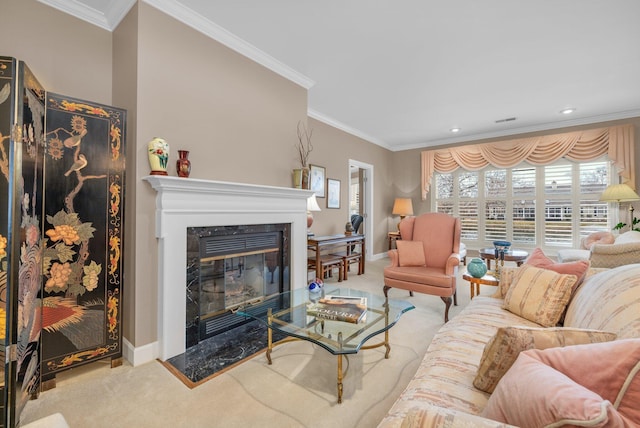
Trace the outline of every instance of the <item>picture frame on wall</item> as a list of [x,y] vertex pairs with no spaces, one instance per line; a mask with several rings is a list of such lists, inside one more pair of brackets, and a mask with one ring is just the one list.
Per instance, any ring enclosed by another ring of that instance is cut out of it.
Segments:
[[315,165],[310,165],[309,180],[309,189],[314,191],[317,197],[324,198],[326,193],[325,190],[325,168],[321,166]]
[[340,180],[334,179],[327,179],[327,191],[328,195],[327,200],[327,208],[336,209],[340,209]]

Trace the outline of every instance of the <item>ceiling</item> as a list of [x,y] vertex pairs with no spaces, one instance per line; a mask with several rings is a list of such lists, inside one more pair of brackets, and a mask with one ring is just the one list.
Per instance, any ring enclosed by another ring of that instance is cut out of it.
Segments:
[[[308,89],[308,115],[394,151],[430,147],[478,139],[640,116],[640,0],[547,0],[525,1],[501,0],[341,0],[312,1],[308,0],[142,0]],[[134,5],[136,0],[38,0],[111,31]],[[576,108],[572,114],[561,114],[561,109]]]

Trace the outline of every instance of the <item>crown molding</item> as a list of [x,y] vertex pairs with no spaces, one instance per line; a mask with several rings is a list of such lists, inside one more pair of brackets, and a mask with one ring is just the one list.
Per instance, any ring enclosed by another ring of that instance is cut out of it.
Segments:
[[211,21],[187,7],[174,0],[143,0],[144,2],[169,15],[190,27],[202,33],[244,56],[308,90],[315,85],[314,81],[281,62]]
[[307,114],[310,117],[345,132],[389,150],[396,151],[384,141],[369,135],[359,130],[349,126],[313,109],[308,109]]
[[512,128],[500,131],[473,134],[441,139],[427,141],[420,143],[394,145],[390,150],[395,151],[399,151],[415,149],[424,149],[437,150],[439,146],[466,142],[469,143],[473,141],[491,138],[497,138],[540,131],[544,131],[575,126],[585,125],[618,120],[640,117],[640,109],[626,111],[586,117],[541,124],[517,128]]
[[112,0],[108,2],[108,9],[105,11],[100,11],[75,0],[38,0],[39,2],[97,26],[106,30],[112,32],[136,2],[136,0]]

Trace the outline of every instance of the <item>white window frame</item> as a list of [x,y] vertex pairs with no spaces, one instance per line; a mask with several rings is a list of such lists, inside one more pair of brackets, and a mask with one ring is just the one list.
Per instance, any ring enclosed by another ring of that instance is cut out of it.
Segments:
[[[500,198],[487,198],[485,194],[485,172],[491,170],[506,170],[507,189],[505,201],[506,205],[506,229],[507,241],[513,237],[513,201],[521,199],[533,199],[535,203],[535,241],[533,245],[520,244],[514,245],[519,248],[530,249],[540,247],[553,253],[561,248],[579,248],[581,239],[580,232],[580,210],[572,216],[572,235],[570,245],[549,245],[545,243],[544,235],[545,229],[545,212],[548,208],[546,201],[550,198],[545,192],[545,166],[536,166],[536,190],[534,198],[513,197],[512,178],[512,170],[517,169],[531,167],[529,163],[522,163],[512,168],[498,168],[490,166],[478,171],[478,196],[476,200],[478,208],[478,239],[463,239],[468,248],[477,249],[493,246],[492,240],[486,240],[485,235],[486,225],[484,208],[486,200],[504,200]],[[453,187],[452,198],[438,200],[437,195],[437,177],[439,173],[435,173],[431,186],[431,211],[436,212],[438,202],[453,204],[452,215],[459,217],[460,198],[458,185],[459,181],[459,174],[469,172],[460,168],[453,172]],[[589,198],[582,198],[581,191],[572,191],[571,194],[558,195],[558,199],[571,200],[572,207],[580,207],[581,200],[593,200],[593,194],[589,194]],[[580,189],[580,164],[563,159],[559,159],[556,163],[572,164],[572,185],[574,189]],[[618,211],[610,203],[607,207],[607,230],[611,231],[613,226],[618,223]],[[588,161],[591,162],[606,162],[608,167],[607,176],[610,185],[617,178],[612,162],[605,157]]]

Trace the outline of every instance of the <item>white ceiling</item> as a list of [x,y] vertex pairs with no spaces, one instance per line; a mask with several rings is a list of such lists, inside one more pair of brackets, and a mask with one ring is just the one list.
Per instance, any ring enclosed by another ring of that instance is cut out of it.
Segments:
[[[640,116],[640,0],[395,0],[268,0],[142,0],[309,89],[308,115],[392,150],[425,147],[615,119]],[[109,30],[114,29],[136,0],[38,0]],[[560,111],[570,106],[577,109],[572,115],[562,115]],[[454,126],[462,129],[457,135],[449,132]],[[517,120],[495,123],[513,117]]]

